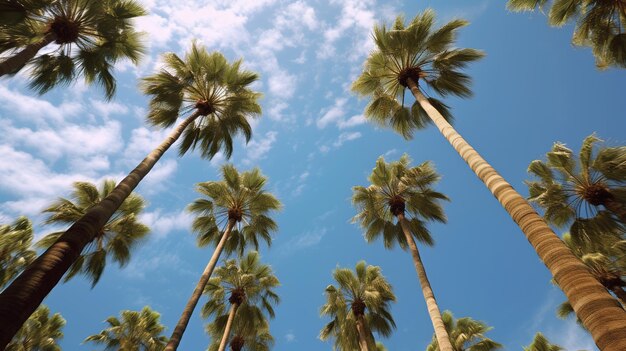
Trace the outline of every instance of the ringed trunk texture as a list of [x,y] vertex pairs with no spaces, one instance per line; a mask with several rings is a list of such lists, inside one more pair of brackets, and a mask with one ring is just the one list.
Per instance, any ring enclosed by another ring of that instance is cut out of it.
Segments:
[[237,309],[239,306],[238,302],[231,305],[231,306],[228,319],[225,328],[218,350],[219,351],[224,351],[226,347],[230,333]]
[[439,130],[475,173],[484,183],[518,225],[567,297],[578,317],[589,331],[600,350],[607,351],[626,351],[626,312],[619,304],[589,271],[585,265],[577,258],[523,197],[490,166],[452,127],[421,93],[415,82],[409,78],[408,84],[414,96],[427,113]]
[[447,331],[446,330],[441,314],[429,281],[416,244],[410,232],[409,226],[406,219],[402,213],[397,216],[410,249],[410,250],[418,277],[426,303],[429,315],[434,328],[435,335],[439,346],[439,351],[454,351]]
[[187,303],[179,320],[166,346],[165,351],[171,351],[176,350],[179,345],[186,328],[196,306],[210,278],[222,252],[226,242],[230,235],[231,231],[235,224],[235,221],[231,219],[228,224],[210,260],[202,274],[190,298]]
[[365,323],[364,316],[362,315],[357,317],[357,329],[359,337],[359,341],[360,351],[376,351],[369,348],[368,340],[368,336],[367,329]]
[[17,72],[31,60],[39,51],[41,49],[54,41],[55,37],[53,33],[48,33],[43,39],[38,42],[27,45],[23,50],[19,52],[8,58],[0,63],[0,77],[8,74],[12,74]]
[[93,240],[97,234],[138,184],[149,172],[166,151],[170,148],[179,137],[185,128],[196,119],[199,115],[195,113],[178,125],[159,146],[149,153],[147,157],[121,181],[111,193],[98,204],[89,209],[83,216],[58,238],[56,242],[43,253],[22,272],[0,295],[0,350],[3,350],[23,324],[60,280],[64,274],[80,255],[85,246]]

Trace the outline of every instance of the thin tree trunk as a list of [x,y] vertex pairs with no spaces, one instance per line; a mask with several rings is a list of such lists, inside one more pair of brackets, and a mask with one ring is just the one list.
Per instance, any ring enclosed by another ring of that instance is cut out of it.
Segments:
[[226,228],[210,260],[202,274],[190,298],[187,303],[179,320],[174,330],[164,351],[172,351],[177,349],[193,312],[203,292],[205,287],[211,276],[218,260],[229,237],[232,229],[235,224],[235,220],[230,219]]
[[235,316],[237,308],[239,307],[239,303],[235,303],[231,305],[231,306],[226,326],[219,346],[218,351],[224,351],[226,347],[229,336]]
[[423,264],[416,244],[410,231],[408,223],[403,213],[397,216],[410,249],[410,250],[418,277],[426,303],[429,315],[434,328],[435,335],[441,351],[454,351],[450,341],[450,339],[444,323],[442,317]]
[[92,241],[96,235],[140,182],[149,172],[166,151],[174,144],[186,127],[200,115],[196,112],[179,124],[158,147],[153,150],[148,156],[119,183],[111,193],[98,204],[89,209],[83,216],[58,238],[56,242],[51,246],[26,268],[0,295],[0,350],[3,350],[23,324],[56,285],[68,269],[77,259],[86,245]]
[[626,351],[626,312],[571,251],[534,210],[531,205],[485,161],[452,127],[421,93],[415,82],[409,79],[408,83],[412,93],[440,131],[475,173],[485,184],[521,229],[569,300],[578,317],[589,331],[600,350],[607,351]]
[[23,50],[19,52],[8,58],[0,63],[0,77],[8,74],[12,74],[17,72],[33,58],[39,51],[41,49],[54,41],[55,37],[53,33],[48,33],[38,42],[27,45]]
[[360,351],[376,351],[374,350],[370,350],[368,343],[368,337],[365,324],[364,318],[362,315],[357,317],[357,329],[359,337],[359,341]]

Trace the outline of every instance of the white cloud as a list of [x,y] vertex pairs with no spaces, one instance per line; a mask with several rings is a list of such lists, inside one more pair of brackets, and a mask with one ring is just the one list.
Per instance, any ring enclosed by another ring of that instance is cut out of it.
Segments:
[[150,212],[145,212],[140,215],[140,220],[150,228],[152,235],[159,239],[163,238],[175,231],[189,231],[192,221],[192,216],[185,210],[169,213],[163,211],[163,210],[159,208]]
[[332,123],[339,123],[343,118],[345,114],[344,107],[347,101],[347,98],[339,98],[335,100],[334,105],[327,109],[322,116],[317,120],[316,124],[318,128],[323,129],[328,125]]
[[327,228],[323,228],[305,232],[299,235],[290,239],[286,244],[281,247],[281,251],[285,254],[290,254],[300,250],[312,247],[317,245],[320,243],[327,233]]
[[8,119],[22,120],[39,125],[47,125],[51,122],[61,122],[69,118],[78,116],[83,110],[81,104],[77,102],[65,102],[59,105],[54,105],[45,100],[31,96],[22,94],[16,91],[11,90],[0,84],[0,104],[4,111],[10,111],[10,114],[2,117]]
[[93,109],[92,111],[97,113],[98,115],[106,118],[114,114],[124,114],[128,112],[128,107],[115,102],[106,102],[101,100],[89,99]]
[[340,120],[338,121],[338,125],[339,129],[344,129],[349,128],[360,125],[366,123],[366,118],[362,115],[355,115],[346,120]]
[[342,146],[345,142],[355,140],[361,137],[363,135],[359,132],[345,132],[340,134],[338,138],[333,144],[333,146],[337,148]]
[[271,131],[265,134],[260,140],[254,139],[249,142],[246,146],[246,156],[242,163],[248,165],[253,164],[266,157],[267,154],[271,149],[273,145],[277,139],[277,132]]
[[296,335],[291,331],[289,331],[284,337],[287,343],[290,343],[295,341],[296,339]]

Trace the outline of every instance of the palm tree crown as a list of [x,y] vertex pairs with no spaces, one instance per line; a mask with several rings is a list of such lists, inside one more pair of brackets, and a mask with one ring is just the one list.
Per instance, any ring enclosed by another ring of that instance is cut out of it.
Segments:
[[[450,311],[444,311],[442,317],[453,347],[454,351],[492,351],[502,348],[502,345],[486,337],[485,333],[492,329],[482,322],[467,317],[455,319]],[[439,351],[439,346],[436,338],[434,335],[432,341],[427,347],[426,351]]]
[[66,323],[65,319],[57,312],[50,317],[50,311],[48,307],[44,305],[40,305],[24,324],[6,347],[5,351],[61,351],[61,347],[56,342],[64,337],[62,330]]
[[[355,271],[345,268],[338,268],[332,273],[339,286],[329,285],[326,289],[326,302],[320,310],[320,315],[330,317],[331,321],[320,331],[320,340],[326,340],[331,337],[335,339],[334,349],[340,351],[359,350],[359,336],[357,330],[357,318],[361,317],[365,319],[369,335],[373,331],[384,337],[388,337],[396,326],[390,311],[390,302],[396,302],[391,286],[382,274],[379,266],[366,265],[365,261],[361,261],[356,264]],[[369,340],[371,346],[375,345],[375,340]]]
[[[251,336],[255,341],[258,332],[266,320],[265,314],[271,318],[275,315],[273,305],[279,303],[280,299],[274,289],[280,285],[270,266],[262,263],[258,252],[252,250],[238,260],[233,259],[227,260],[223,266],[216,268],[214,275],[206,286],[205,292],[209,297],[209,301],[203,306],[201,314],[205,319],[213,315],[215,319],[208,329],[213,333],[220,336],[224,333],[229,333],[226,327],[230,313],[234,313],[235,336],[243,337],[242,341]],[[223,335],[227,340],[230,335]]]
[[208,53],[205,48],[194,43],[190,51],[185,55],[184,60],[173,53],[166,53],[161,57],[165,64],[161,71],[142,80],[141,89],[151,97],[148,121],[154,125],[165,127],[173,125],[181,113],[191,112],[194,120],[191,126],[186,128],[180,146],[180,154],[197,147],[201,150],[201,156],[211,158],[221,149],[229,158],[233,150],[232,142],[235,135],[242,133],[247,141],[252,137],[252,130],[247,118],[259,116],[262,111],[257,101],[262,94],[249,89],[249,85],[259,79],[256,73],[241,69],[242,60],[238,60],[230,64],[220,52]]
[[[149,231],[148,227],[138,221],[138,217],[145,207],[145,202],[142,197],[133,192],[122,204],[70,268],[69,272],[65,278],[66,282],[80,272],[85,275],[91,280],[93,287],[99,280],[106,265],[107,255],[122,267],[129,262],[132,250],[139,240],[145,237]],[[96,205],[110,193],[115,187],[115,182],[111,180],[104,180],[99,190],[94,184],[86,182],[75,182],[71,199],[59,198],[43,211],[50,214],[45,223],[52,224],[70,225],[78,220],[92,207]],[[64,232],[60,231],[49,234],[40,240],[37,245],[46,248],[53,244]]]
[[535,336],[531,344],[523,348],[524,351],[560,351],[564,349],[558,345],[549,343],[549,341],[542,333],[538,332]]
[[37,253],[31,248],[33,237],[33,230],[31,221],[25,217],[20,217],[11,224],[4,224],[0,225],[0,290],[20,273],[23,269],[35,259]]
[[281,202],[264,189],[267,179],[258,168],[240,173],[232,164],[222,165],[221,171],[223,180],[203,182],[197,185],[197,191],[207,197],[195,200],[189,207],[190,212],[197,214],[192,226],[193,230],[198,233],[198,244],[204,247],[212,242],[216,244],[220,241],[222,234],[221,227],[232,221],[234,225],[225,247],[226,252],[230,253],[236,250],[242,255],[246,246],[250,245],[258,250],[260,238],[270,246],[272,240],[271,233],[277,230],[278,226],[273,219],[269,217],[269,212],[281,209]]
[[[59,0],[46,2],[18,0],[13,9],[13,23],[2,30],[0,37],[0,53],[30,50],[29,45],[38,45],[38,49],[32,52],[32,56],[13,70],[4,73],[14,74],[26,64],[32,66],[30,86],[40,93],[44,93],[59,84],[67,84],[73,81],[78,73],[83,74],[87,83],[97,83],[105,89],[106,97],[110,99],[115,94],[116,82],[111,73],[114,64],[121,59],[129,59],[134,63],[138,62],[144,50],[140,34],[133,29],[132,19],[146,14],[145,10],[137,1],[131,0],[118,1],[114,0],[93,1],[89,0]],[[53,42],[58,46],[54,51],[34,57],[37,50]]]
[[[243,307],[238,311],[232,326],[232,332],[233,336],[230,342],[230,347],[232,351],[269,351],[274,344],[274,339],[269,330],[269,324],[266,318],[252,318],[252,322],[249,321],[252,314],[250,310],[246,311],[247,307]],[[206,329],[207,333],[211,336],[212,342],[209,346],[208,351],[215,351],[219,350],[220,342],[225,328],[224,317],[221,316],[216,318],[214,322],[207,324]]]
[[[405,25],[403,17],[398,16],[392,26],[378,25],[374,27],[373,37],[376,47],[366,60],[363,72],[352,84],[352,89],[357,95],[371,97],[365,111],[365,116],[375,122],[392,128],[407,139],[411,138],[414,130],[425,128],[430,122],[427,113],[417,101],[409,108],[404,106],[405,87],[409,87],[409,81],[422,88],[426,85],[438,94],[445,97],[450,94],[465,97],[471,96],[470,77],[460,71],[470,62],[483,58],[483,52],[474,49],[453,47],[458,29],[468,24],[465,20],[455,19],[436,29],[432,28],[435,22],[434,11],[427,9]],[[443,102],[431,97],[429,101],[449,121],[452,117],[448,108]]]
[[445,222],[446,218],[440,202],[448,199],[445,195],[432,189],[433,185],[437,183],[440,177],[428,161],[414,167],[410,167],[410,158],[405,154],[396,162],[386,163],[383,157],[379,157],[371,174],[368,178],[371,184],[367,187],[359,186],[354,187],[352,200],[359,212],[352,220],[358,222],[365,230],[365,238],[369,243],[382,235],[385,248],[392,248],[396,242],[404,249],[408,246],[400,224],[396,219],[399,214],[405,215],[409,224],[411,234],[418,240],[429,245],[433,245],[433,240],[425,224],[429,221]]
[[544,218],[550,223],[558,227],[563,227],[572,223],[570,231],[573,237],[580,241],[594,236],[611,234],[622,235],[626,224],[626,147],[603,147],[594,153],[594,144],[600,141],[594,134],[584,139],[577,161],[572,151],[562,143],[555,143],[551,151],[546,154],[547,162],[536,160],[529,165],[528,171],[540,179],[536,181],[527,181],[530,195],[529,200],[537,204],[545,210]]
[[159,351],[163,349],[168,339],[161,334],[165,328],[160,322],[160,314],[152,310],[149,306],[145,306],[140,312],[128,310],[121,311],[121,320],[114,316],[107,318],[106,323],[110,326],[98,333],[85,338],[85,342],[92,342],[98,344],[104,345],[106,350],[151,351]]
[[[562,26],[571,21],[576,21],[572,42],[576,45],[591,47],[596,58],[596,65],[601,69],[610,66],[626,68],[626,7],[621,0],[612,1],[570,0],[553,0],[548,13],[549,23],[553,26]],[[514,11],[531,11],[537,8],[543,11],[547,6],[549,0],[509,0],[507,4],[508,8]]]

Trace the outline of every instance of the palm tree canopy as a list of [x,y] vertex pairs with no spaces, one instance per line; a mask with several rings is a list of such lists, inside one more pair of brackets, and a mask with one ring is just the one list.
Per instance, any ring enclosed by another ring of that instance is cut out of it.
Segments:
[[331,321],[320,331],[320,340],[334,339],[334,349],[346,351],[359,349],[359,338],[356,323],[357,316],[363,316],[369,329],[384,337],[389,337],[396,326],[390,311],[390,301],[395,303],[396,299],[391,286],[382,274],[379,266],[366,265],[366,261],[361,261],[356,264],[355,271],[345,268],[334,269],[333,276],[339,286],[329,285],[325,291],[327,299],[320,311],[320,315],[330,317]]
[[31,221],[25,217],[20,217],[11,224],[0,224],[0,290],[11,281],[28,265],[36,258],[36,252],[31,248],[33,237],[33,230]]
[[555,344],[551,344],[549,341],[542,333],[538,332],[535,336],[531,344],[523,348],[526,351],[560,351],[565,349],[559,346]]
[[[376,47],[366,60],[363,72],[352,84],[352,90],[360,96],[365,96],[371,99],[365,110],[365,117],[383,126],[390,127],[407,139],[411,138],[415,129],[425,128],[430,122],[430,118],[417,101],[410,107],[404,107],[404,97],[409,78],[421,88],[427,86],[443,97],[451,94],[463,97],[471,97],[470,77],[461,71],[467,64],[485,56],[482,52],[474,49],[453,47],[458,29],[469,24],[465,20],[455,19],[435,29],[435,12],[428,8],[405,25],[404,17],[398,16],[393,24],[387,28],[386,24],[374,26],[373,37]],[[428,101],[448,120],[453,119],[448,106],[439,100],[431,97]]]
[[385,248],[392,248],[396,242],[404,249],[408,246],[400,224],[395,218],[402,213],[407,219],[412,234],[418,240],[428,245],[433,245],[433,240],[426,226],[426,222],[433,221],[445,223],[446,218],[441,205],[441,200],[448,200],[447,196],[431,188],[441,179],[430,162],[426,162],[414,167],[410,166],[411,161],[408,155],[404,154],[398,161],[387,163],[382,156],[378,158],[376,165],[368,179],[371,184],[367,187],[359,186],[353,187],[353,193],[352,202],[359,212],[352,220],[358,222],[365,231],[365,238],[369,243],[382,235]]
[[140,86],[143,92],[151,96],[147,119],[151,124],[162,127],[167,127],[173,125],[181,113],[195,113],[200,116],[185,130],[179,151],[181,155],[191,149],[199,148],[203,157],[211,158],[221,150],[229,158],[233,150],[233,138],[241,132],[248,142],[253,134],[248,119],[261,115],[261,108],[257,101],[262,96],[248,87],[260,77],[256,73],[242,69],[242,60],[238,60],[231,64],[220,52],[207,52],[205,48],[194,43],[183,59],[172,53],[166,53],[161,57],[165,65],[158,73],[142,79]]
[[[501,349],[502,345],[490,339],[485,336],[486,332],[493,329],[482,322],[467,317],[455,319],[450,311],[444,311],[442,317],[445,327],[450,339],[454,351],[491,351]],[[426,351],[439,351],[439,346],[436,338],[433,334],[432,342],[427,347]]]
[[[93,288],[99,280],[104,270],[108,256],[122,267],[128,263],[130,259],[131,252],[140,240],[148,234],[149,228],[140,222],[138,217],[145,207],[145,202],[141,196],[135,193],[131,193],[109,220],[97,236],[83,251],[81,255],[71,267],[64,280],[67,281],[79,273],[83,274],[91,280]],[[43,212],[49,214],[45,224],[71,225],[78,220],[92,207],[100,203],[115,187],[115,180],[104,180],[99,190],[93,183],[83,182],[77,182],[73,184],[74,189],[70,199],[60,198],[49,205]],[[36,245],[46,248],[53,244],[64,231],[60,231],[49,234],[40,240]]]
[[232,220],[236,224],[232,230],[224,249],[228,254],[237,250],[241,256],[247,246],[251,246],[258,250],[260,239],[271,245],[272,239],[271,234],[279,229],[276,222],[269,216],[270,212],[279,210],[282,206],[279,200],[270,193],[265,190],[267,179],[258,168],[243,172],[239,172],[233,165],[227,164],[221,167],[222,180],[199,183],[196,190],[205,197],[195,200],[187,209],[196,215],[191,228],[198,234],[197,241],[199,246],[205,246],[211,243],[217,244],[222,236],[223,227]]
[[[596,58],[596,65],[600,68],[606,68],[610,66],[626,68],[626,8],[622,1],[560,0],[553,0],[548,13],[548,20],[551,25],[560,27],[569,22],[576,22],[574,30],[572,42],[576,45],[591,47]],[[508,0],[507,7],[512,11],[531,11],[538,8],[542,11],[548,7],[548,0]]]
[[161,335],[165,328],[160,322],[160,314],[152,310],[149,306],[145,306],[141,311],[137,311],[125,310],[120,312],[121,320],[114,316],[107,318],[106,323],[110,326],[98,333],[85,338],[85,342],[91,342],[104,346],[106,350],[150,351],[158,351],[163,350],[167,342],[167,337]]
[[579,241],[600,235],[614,234],[618,236],[623,235],[626,223],[614,208],[616,205],[626,211],[626,147],[604,147],[594,150],[595,144],[601,140],[594,135],[589,135],[584,141],[577,159],[572,151],[562,143],[556,142],[551,151],[546,154],[547,161],[535,160],[528,166],[528,172],[540,179],[526,182],[529,189],[529,200],[545,210],[544,217],[549,223],[561,228],[571,224],[570,232],[575,239]]
[[209,296],[209,301],[203,306],[201,314],[204,319],[214,315],[217,319],[226,317],[225,322],[228,315],[230,305],[235,303],[239,305],[238,312],[248,316],[242,320],[249,321],[251,328],[255,325],[257,321],[265,318],[263,314],[266,313],[271,319],[275,315],[273,306],[279,303],[280,299],[275,290],[280,284],[271,267],[261,262],[259,252],[251,251],[238,260],[234,259],[227,260],[224,265],[216,268],[213,275],[206,287],[204,293]]
[[5,351],[61,351],[61,347],[56,342],[64,337],[62,330],[66,323],[65,319],[58,313],[51,316],[49,308],[42,304],[29,318],[7,346]]
[[[269,324],[266,318],[262,316],[258,316],[259,311],[257,306],[244,305],[236,313],[231,332],[232,336],[230,343],[232,351],[269,351],[274,344],[274,339],[269,330]],[[208,346],[208,351],[218,351],[220,342],[224,332],[227,316],[219,316],[211,323],[207,324],[205,330],[210,335],[213,342]],[[250,321],[252,321],[252,327]]]
[[128,59],[137,64],[145,50],[140,33],[133,29],[133,19],[147,14],[146,10],[136,0],[105,0],[101,1],[81,0],[58,0],[54,1],[18,0],[12,2],[10,15],[1,22],[14,22],[3,29],[0,38],[0,53],[13,53],[24,48],[30,44],[43,41],[49,38],[58,46],[54,51],[36,56],[28,62],[31,78],[30,87],[42,94],[57,86],[71,83],[81,73],[88,84],[96,83],[104,88],[107,99],[113,98],[117,84],[111,72],[115,63],[123,59]]

